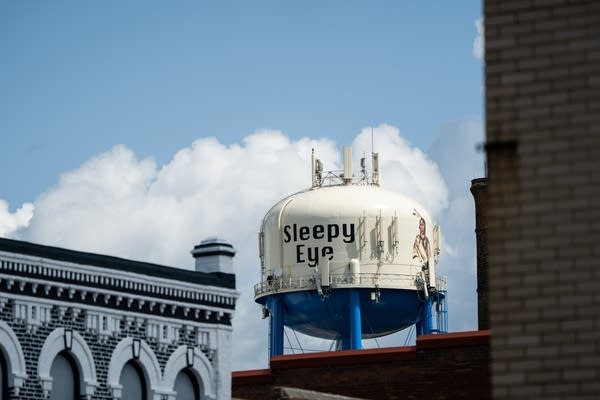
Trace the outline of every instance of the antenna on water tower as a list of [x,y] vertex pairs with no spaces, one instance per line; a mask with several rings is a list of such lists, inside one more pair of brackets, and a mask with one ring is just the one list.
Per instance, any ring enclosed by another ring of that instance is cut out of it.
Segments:
[[343,161],[344,165],[343,178],[344,184],[351,184],[353,176],[352,167],[352,148],[348,146],[344,146],[343,151]]
[[374,154],[374,138],[373,127],[371,127],[371,146],[372,152],[370,153]]
[[371,131],[372,163],[372,184],[378,186],[379,186],[380,182],[379,163],[379,154],[374,152],[374,136],[373,127],[371,127]]

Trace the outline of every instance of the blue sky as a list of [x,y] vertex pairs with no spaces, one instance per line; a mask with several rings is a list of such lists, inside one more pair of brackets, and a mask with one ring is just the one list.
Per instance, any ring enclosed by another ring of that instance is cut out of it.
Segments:
[[339,146],[347,142],[365,126],[387,122],[398,127],[412,143],[427,150],[443,125],[471,115],[482,115],[482,63],[471,55],[476,32],[474,21],[482,14],[479,0],[453,3],[380,1],[373,2],[321,1],[287,2],[274,1],[240,2],[157,1],[99,2],[63,1],[41,2],[0,2],[0,133],[5,151],[0,159],[0,195],[14,208],[54,184],[60,174],[77,166],[89,158],[117,144],[125,144],[142,157],[151,156],[160,163],[167,162],[175,152],[199,137],[214,136],[228,145],[261,128],[280,129],[293,139],[304,136],[333,138]]
[[[339,166],[341,145],[352,145],[356,154],[369,152],[371,127],[375,138],[375,150],[381,153],[382,186],[405,194],[424,205],[442,228],[443,242],[438,273],[448,275],[451,331],[476,329],[474,210],[469,180],[483,175],[483,155],[474,149],[483,139],[483,61],[474,54],[474,43],[479,34],[475,24],[482,14],[480,1],[447,2],[353,1],[286,2],[276,1],[201,2],[115,1],[91,2],[55,1],[0,1],[0,236],[188,268],[194,266],[189,250],[207,236],[218,235],[232,242],[237,250],[235,265],[240,296],[234,321],[233,369],[261,368],[267,366],[267,327],[253,298],[252,285],[260,280],[256,238],[262,216],[276,201],[309,185],[309,150],[314,147],[328,170]],[[392,336],[376,344],[401,346],[405,339]],[[307,339],[310,346],[328,349],[329,345]]]

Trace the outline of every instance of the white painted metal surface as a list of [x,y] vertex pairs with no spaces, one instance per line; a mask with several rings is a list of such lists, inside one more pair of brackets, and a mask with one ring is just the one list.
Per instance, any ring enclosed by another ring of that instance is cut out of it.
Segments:
[[[394,288],[415,289],[414,280],[405,277],[415,277],[425,263],[429,276],[429,286],[435,286],[434,242],[433,223],[428,213],[421,205],[405,196],[373,185],[344,184],[318,187],[284,198],[269,210],[263,220],[260,239],[263,282],[275,279],[282,282],[294,282],[294,290],[302,290],[301,281],[306,282],[306,288],[312,287],[307,277],[313,276],[327,262],[330,276],[356,275],[358,271],[352,271],[359,265],[359,273],[374,277],[378,275],[386,276],[388,285]],[[396,274],[399,279],[388,279]],[[425,223],[423,227],[421,217]]]

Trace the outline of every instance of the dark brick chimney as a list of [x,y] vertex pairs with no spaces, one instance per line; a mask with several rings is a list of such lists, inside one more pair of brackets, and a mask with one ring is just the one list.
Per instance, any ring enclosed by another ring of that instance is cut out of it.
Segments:
[[478,310],[478,330],[490,329],[489,310],[488,262],[487,223],[488,195],[488,178],[478,178],[472,180],[470,190],[474,197],[476,214],[476,224],[475,231],[476,235],[477,257],[477,288]]

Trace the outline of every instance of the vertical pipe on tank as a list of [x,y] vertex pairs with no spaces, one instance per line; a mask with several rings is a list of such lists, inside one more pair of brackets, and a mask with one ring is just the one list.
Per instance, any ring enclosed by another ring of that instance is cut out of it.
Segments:
[[352,281],[354,283],[360,283],[360,261],[357,259],[351,259],[349,263],[350,272]]
[[344,146],[343,150],[343,154],[344,160],[343,158],[344,166],[343,179],[345,184],[349,184],[352,183],[353,174],[352,171],[352,148],[348,146]]
[[380,175],[379,166],[379,157],[378,153],[372,153],[372,183],[377,186],[379,186]]
[[315,157],[314,148],[312,149],[311,158],[311,180],[312,184],[311,186],[313,189],[319,186],[319,181],[317,178],[317,165],[318,161]]
[[361,317],[360,298],[359,293],[357,289],[349,289],[349,310],[350,334],[350,338],[349,349],[362,349],[362,330]]
[[268,297],[267,304],[270,314],[269,359],[277,355],[283,355],[283,343],[284,327],[283,306],[279,295],[275,294]]
[[321,280],[321,285],[325,287],[329,287],[330,285],[330,269],[329,260],[325,260],[325,262],[319,265],[319,269]]

